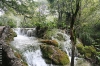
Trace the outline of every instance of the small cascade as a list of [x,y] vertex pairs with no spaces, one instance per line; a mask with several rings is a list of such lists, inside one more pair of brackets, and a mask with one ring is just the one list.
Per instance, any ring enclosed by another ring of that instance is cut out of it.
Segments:
[[24,35],[29,37],[36,36],[35,31],[36,33],[36,28],[14,28],[14,31],[19,35]]
[[33,33],[33,31],[32,30],[28,30],[27,32],[27,36],[31,37]]
[[[72,48],[71,44],[70,35],[69,35],[64,32],[60,31],[58,32],[57,32],[55,36],[52,36],[53,41],[54,40],[57,40],[59,42],[57,43],[61,43],[59,45],[63,51],[65,51],[69,57],[71,63],[71,48]],[[82,58],[78,58],[77,56],[78,52],[76,48],[75,50],[75,54],[74,63],[75,66],[91,66],[91,64],[84,59]],[[57,37],[59,34],[60,38],[60,39],[59,41],[59,37]],[[82,62],[79,62],[80,61]]]

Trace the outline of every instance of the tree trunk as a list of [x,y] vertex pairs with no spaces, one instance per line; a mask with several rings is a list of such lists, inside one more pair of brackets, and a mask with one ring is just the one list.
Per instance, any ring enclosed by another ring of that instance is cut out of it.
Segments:
[[75,48],[75,44],[73,43],[74,41],[72,43],[72,55],[71,62],[71,66],[74,66],[74,54]]
[[76,9],[74,14],[73,12],[73,8],[72,10],[72,14],[70,26],[70,33],[71,37],[70,37],[72,44],[72,51],[71,62],[71,66],[74,66],[74,55],[75,49],[76,39],[74,31],[75,33],[75,29],[73,29],[74,27],[74,22],[75,24],[77,14],[80,8],[80,4],[79,6],[80,0],[76,0]]

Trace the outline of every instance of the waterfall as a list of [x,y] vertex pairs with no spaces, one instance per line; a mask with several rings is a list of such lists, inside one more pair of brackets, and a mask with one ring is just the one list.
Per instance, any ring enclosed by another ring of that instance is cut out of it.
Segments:
[[17,32],[17,37],[14,38],[14,41],[11,42],[11,46],[12,46],[21,52],[23,57],[24,57],[26,62],[27,62],[28,66],[47,66],[47,65],[42,57],[42,53],[41,53],[39,45],[42,43],[39,43],[38,39],[35,37],[28,37],[27,35],[23,35],[20,33],[18,32],[22,29],[17,29],[19,30],[14,31]]
[[[43,44],[39,42],[38,38],[37,38],[33,36],[29,37],[28,35],[27,37],[27,32],[28,30],[32,30],[33,29],[33,33],[35,29],[36,28],[30,28],[31,29],[27,28],[22,29],[24,28],[19,28],[15,29],[16,34],[17,32],[17,37],[14,38],[14,41],[11,42],[11,46],[12,46],[16,49],[20,51],[22,55],[26,62],[27,62],[28,66],[56,66],[52,64],[46,64],[45,60],[42,58],[42,54],[40,50],[40,45]],[[61,32],[57,32],[57,35],[62,35],[63,40],[60,40],[60,41],[55,37],[57,36],[52,36],[52,39],[54,39],[58,41],[59,43],[59,45],[63,51],[65,51],[69,57],[69,58],[71,62],[71,43],[70,36],[66,34]],[[84,66],[84,65],[87,66],[92,66],[90,64],[81,58],[79,58],[75,57],[75,66]],[[25,32],[26,30],[26,34],[22,32]],[[83,65],[82,64],[83,62]],[[79,65],[80,64],[82,65]]]

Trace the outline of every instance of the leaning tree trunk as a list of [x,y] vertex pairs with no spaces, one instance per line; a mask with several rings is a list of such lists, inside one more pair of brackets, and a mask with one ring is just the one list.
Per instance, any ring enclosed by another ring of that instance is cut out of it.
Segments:
[[79,6],[80,0],[76,0],[76,9],[74,14],[73,12],[73,8],[72,10],[72,14],[70,26],[70,33],[71,37],[70,37],[72,44],[72,53],[71,62],[71,66],[74,66],[74,55],[75,49],[76,39],[75,35],[74,22],[75,24],[77,14],[80,8],[80,4]]

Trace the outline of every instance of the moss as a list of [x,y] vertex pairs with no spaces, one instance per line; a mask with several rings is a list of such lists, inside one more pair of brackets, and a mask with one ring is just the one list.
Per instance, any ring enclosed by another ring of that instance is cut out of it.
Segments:
[[57,56],[58,57],[60,57],[58,59],[61,65],[68,64],[69,62],[68,58],[69,60],[68,55],[65,54],[67,53],[60,51],[58,52],[62,54]]
[[42,43],[45,43],[51,45],[58,47],[58,42],[55,40],[41,40]]
[[59,49],[60,48],[55,47],[51,45],[41,45],[40,47],[43,55],[44,57],[49,59],[52,60],[53,63],[59,65],[57,64],[62,65],[64,65],[69,64],[70,60],[69,62],[69,58],[67,54]]
[[84,48],[83,44],[79,43],[81,44],[76,44],[76,47],[78,51],[80,54],[84,54]]

